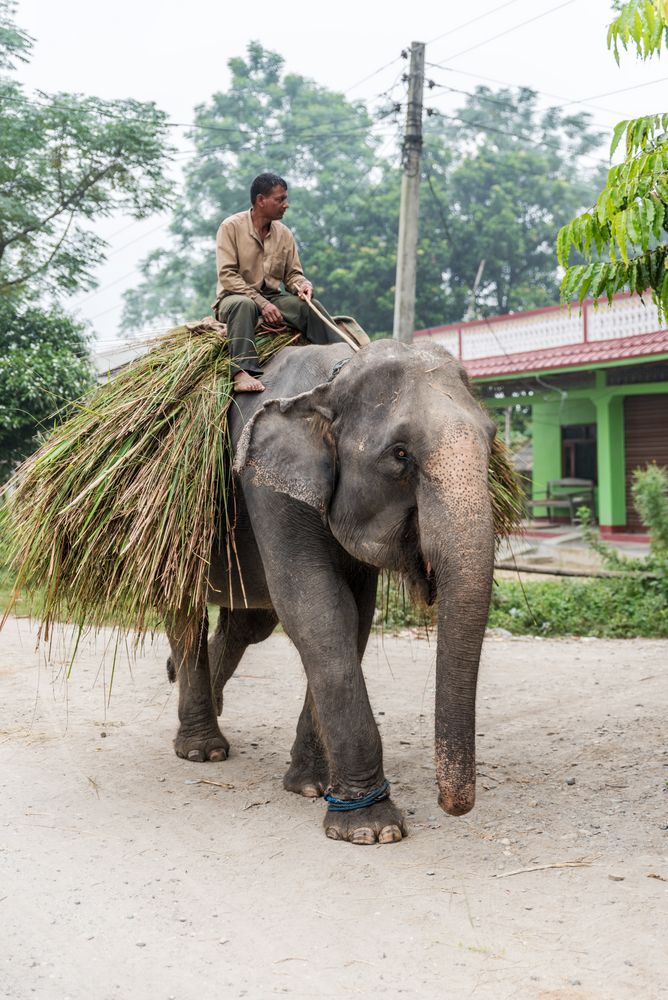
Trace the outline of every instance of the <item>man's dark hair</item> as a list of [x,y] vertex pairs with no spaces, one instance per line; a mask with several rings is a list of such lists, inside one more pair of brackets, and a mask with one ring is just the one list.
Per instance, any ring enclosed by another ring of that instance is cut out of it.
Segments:
[[254,205],[258,195],[268,195],[276,185],[282,186],[287,192],[288,186],[285,180],[275,173],[267,172],[256,176],[251,185],[250,194],[251,204]]

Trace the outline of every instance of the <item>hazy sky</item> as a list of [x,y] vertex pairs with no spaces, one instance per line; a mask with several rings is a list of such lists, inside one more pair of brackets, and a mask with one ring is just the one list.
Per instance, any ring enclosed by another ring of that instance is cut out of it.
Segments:
[[[256,0],[248,4],[212,3],[208,0],[116,0],[110,5],[86,0],[19,0],[16,21],[36,38],[33,61],[19,71],[26,88],[155,101],[176,122],[192,122],[193,107],[228,85],[227,59],[244,54],[248,42],[255,39],[284,56],[287,68],[354,97],[370,100],[391,87],[405,66],[399,52],[413,41],[427,42],[427,74],[439,83],[469,91],[478,83],[526,85],[544,93],[543,105],[582,102],[571,107],[590,111],[595,123],[608,131],[618,119],[663,110],[668,106],[668,70],[663,62],[640,63],[629,54],[618,69],[605,44],[605,27],[610,19],[610,0],[469,0],[465,4],[444,0],[410,0],[404,4],[371,0],[299,3]],[[138,281],[137,267],[144,255],[167,239],[167,217],[156,216],[139,224],[121,216],[105,222],[98,230],[110,243],[109,261],[99,269],[99,288],[91,294],[76,296],[66,305],[91,322],[101,342],[116,338],[121,311],[121,292]],[[464,96],[445,92],[425,102],[447,112],[464,103]],[[183,128],[173,128],[175,144],[188,148]],[[215,234],[211,232],[213,273]],[[403,97],[399,86],[394,92],[398,101]]]

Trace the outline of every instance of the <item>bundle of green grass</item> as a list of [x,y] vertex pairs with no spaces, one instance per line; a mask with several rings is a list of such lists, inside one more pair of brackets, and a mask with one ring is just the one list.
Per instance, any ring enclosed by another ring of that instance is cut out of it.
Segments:
[[[154,627],[167,613],[205,607],[211,551],[218,540],[224,542],[234,517],[228,413],[234,397],[225,327],[212,319],[175,328],[154,342],[150,350],[89,394],[19,469],[5,490],[6,537],[15,578],[14,595],[24,591],[35,597],[44,635],[53,621],[94,628],[109,624],[141,633]],[[258,355],[265,363],[283,346],[300,341],[300,334],[289,332],[257,336]]]
[[[233,400],[233,384],[224,326],[212,320],[178,327],[156,341],[151,349],[75,406],[75,413],[54,429],[36,453],[21,466],[4,492],[5,534],[15,575],[15,596],[24,591],[35,599],[45,638],[52,622],[71,623],[84,629],[110,625],[141,635],[172,613],[204,610],[206,605],[210,558],[215,546],[231,546],[229,527],[234,521],[234,493],[231,476],[232,457],[227,415]],[[522,515],[522,495],[503,445],[494,446],[490,468],[490,487],[498,537],[514,530]],[[299,334],[288,332],[257,337],[258,352],[264,364],[284,346],[300,341]]]

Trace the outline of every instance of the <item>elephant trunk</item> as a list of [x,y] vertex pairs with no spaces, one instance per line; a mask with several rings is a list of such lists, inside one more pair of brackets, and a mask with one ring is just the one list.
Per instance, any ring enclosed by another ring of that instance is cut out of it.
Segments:
[[435,574],[439,599],[435,715],[435,753],[440,806],[449,814],[462,815],[474,806],[476,773],[475,754],[475,710],[478,667],[488,615],[492,583],[495,545],[493,520],[487,478],[488,456],[485,446],[471,435],[461,432],[433,458],[428,467],[429,479],[424,485],[419,506],[420,539],[423,554],[431,563]]

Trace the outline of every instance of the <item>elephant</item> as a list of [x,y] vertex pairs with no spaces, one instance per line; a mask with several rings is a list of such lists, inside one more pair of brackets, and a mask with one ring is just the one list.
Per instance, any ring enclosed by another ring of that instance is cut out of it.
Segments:
[[185,611],[171,616],[166,627],[172,651],[167,670],[179,683],[177,756],[196,761],[223,761],[230,747],[218,726],[223,690],[248,646],[266,639],[279,621],[301,656],[308,684],[283,787],[306,797],[326,796],[325,832],[330,838],[360,844],[397,842],[407,834],[403,815],[390,796],[384,774],[381,741],[367,695],[361,664],[373,621],[378,571],[401,573],[413,597],[431,605],[438,596],[435,726],[435,751],[439,806],[455,817],[471,810],[475,797],[475,705],[478,667],[491,597],[495,536],[487,469],[496,427],[473,395],[464,368],[443,347],[378,340],[354,353],[346,344],[284,347],[264,370],[265,393],[236,395],[230,418],[234,449],[236,521],[233,540],[213,555],[210,569],[211,603],[220,606],[218,628],[207,644],[207,616]]

